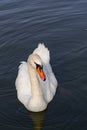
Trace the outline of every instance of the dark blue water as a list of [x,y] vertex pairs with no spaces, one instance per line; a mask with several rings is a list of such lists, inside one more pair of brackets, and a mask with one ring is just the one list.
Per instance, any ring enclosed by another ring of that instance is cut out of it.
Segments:
[[[47,130],[87,130],[87,0],[48,0],[44,1],[42,0],[34,0],[36,1],[30,0],[0,0],[0,130],[42,130],[40,129]],[[23,106],[17,99],[15,85],[15,81],[17,74],[19,63],[20,61],[27,60],[28,55],[36,48],[39,42],[44,42],[49,49],[51,53],[51,63],[55,74],[59,83],[59,87],[58,87],[56,95],[53,101],[49,104],[48,108],[45,112],[39,113],[31,113],[26,110]]]

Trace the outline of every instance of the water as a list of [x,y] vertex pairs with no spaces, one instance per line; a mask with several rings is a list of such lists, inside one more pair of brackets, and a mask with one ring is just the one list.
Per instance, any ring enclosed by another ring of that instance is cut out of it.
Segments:
[[[25,0],[1,0],[0,3],[0,129],[7,130],[11,129],[12,130],[42,130],[40,129],[47,130],[87,130],[87,0],[64,0],[63,1],[57,0],[46,0],[48,1],[37,0],[33,1],[29,0],[23,1]],[[53,101],[49,104],[48,108],[45,112],[39,113],[31,113],[26,110],[23,106],[17,99],[15,87],[15,81],[19,64],[20,61],[27,60],[28,55],[36,48],[39,42],[44,42],[49,49],[51,53],[51,63],[55,74],[59,83],[59,87],[58,87],[56,95]]]

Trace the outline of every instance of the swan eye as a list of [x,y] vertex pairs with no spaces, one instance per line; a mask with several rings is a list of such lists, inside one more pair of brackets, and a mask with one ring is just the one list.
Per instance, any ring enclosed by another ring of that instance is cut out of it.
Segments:
[[38,68],[42,68],[44,67],[40,65],[35,62],[34,62],[36,66],[36,70]]

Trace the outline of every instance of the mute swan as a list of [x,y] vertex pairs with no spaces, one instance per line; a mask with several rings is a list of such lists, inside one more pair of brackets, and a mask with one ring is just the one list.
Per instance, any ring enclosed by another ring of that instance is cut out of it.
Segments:
[[17,92],[17,96],[20,102],[30,111],[37,112],[42,111],[46,109],[47,105],[53,98],[55,94],[58,83],[55,77],[50,64],[50,53],[48,49],[48,48],[45,47],[45,45],[40,43],[36,49],[35,49],[31,55],[29,55],[27,62],[22,61],[19,67],[18,74],[15,83]]

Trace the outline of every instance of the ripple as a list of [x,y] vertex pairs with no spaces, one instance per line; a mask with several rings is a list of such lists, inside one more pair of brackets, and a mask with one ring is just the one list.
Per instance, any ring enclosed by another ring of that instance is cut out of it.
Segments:
[[10,115],[7,113],[1,111],[0,114],[1,119],[0,120],[0,125],[1,125],[4,126],[2,125],[9,127],[20,128],[24,129],[22,128],[28,129],[32,129],[32,122],[33,124],[34,130],[40,129],[39,130],[43,128],[44,118],[45,114],[45,110],[44,112],[35,113],[26,111],[25,110],[24,108],[19,108],[17,112],[16,110],[16,113],[12,114],[14,115],[13,117],[10,113]]
[[8,113],[5,112],[7,111],[3,112],[1,110],[0,115],[1,119],[0,120],[0,124],[6,126],[14,127],[15,128],[27,128],[25,129],[30,128],[32,128],[32,124],[30,119],[28,115],[27,117],[27,114],[22,114],[17,112],[15,113],[16,112],[12,113],[12,116],[10,112],[10,116]]
[[[87,76],[86,72],[87,64],[87,42],[86,31],[83,30],[87,28],[87,22],[86,18],[87,14],[87,9],[86,5],[87,3],[85,0],[81,1],[67,1],[65,2],[56,0],[52,1],[43,1],[35,0],[37,1],[14,0],[1,0],[0,3],[0,105],[0,128],[3,129],[32,129],[38,130],[41,129],[59,129],[63,130],[67,129],[82,129],[86,128],[86,119],[87,109],[86,111],[87,105]],[[17,99],[16,95],[17,95],[15,87],[15,81],[17,73],[18,66],[20,61],[26,60],[28,55],[32,52],[37,43],[42,41],[46,42],[47,45],[52,54],[51,56],[52,66],[53,68],[59,83],[59,87],[55,96],[54,100],[48,105],[48,109],[44,112],[40,113],[32,113],[27,111],[23,106]]]

